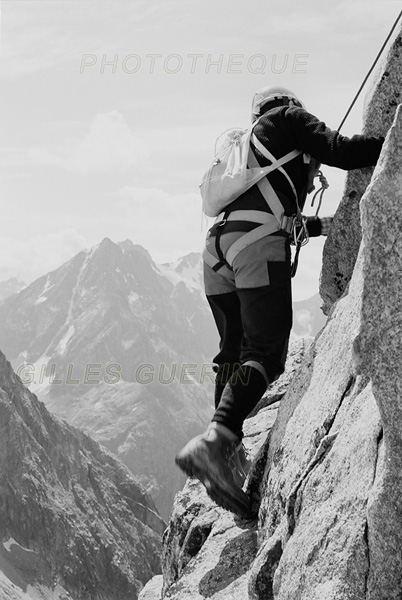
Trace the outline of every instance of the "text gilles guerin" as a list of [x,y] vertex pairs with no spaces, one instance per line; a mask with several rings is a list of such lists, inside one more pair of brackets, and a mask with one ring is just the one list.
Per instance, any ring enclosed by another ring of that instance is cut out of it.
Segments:
[[[27,386],[32,384],[36,386],[57,385],[96,385],[103,382],[110,385],[117,384],[123,379],[127,381],[127,378],[122,376],[122,366],[116,363],[104,365],[100,363],[89,363],[78,369],[71,363],[59,371],[55,363],[41,365],[28,363],[24,363],[14,370],[20,381]],[[173,363],[169,366],[165,364],[154,365],[150,363],[145,363],[137,366],[133,371],[133,377],[128,380],[141,384],[159,383],[165,385],[174,383],[187,384],[202,384],[206,381],[214,381],[213,363],[208,363],[200,365],[195,363]]]

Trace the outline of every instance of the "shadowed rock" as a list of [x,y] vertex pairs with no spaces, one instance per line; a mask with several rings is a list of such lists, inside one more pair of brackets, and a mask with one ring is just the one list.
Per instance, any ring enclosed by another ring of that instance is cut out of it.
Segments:
[[[361,231],[359,205],[361,199],[369,183],[373,172],[373,167],[351,171],[347,174],[344,193],[335,215],[331,230],[324,245],[323,258],[320,286],[320,294],[323,300],[323,312],[328,314],[335,301],[341,297],[347,288],[352,275],[361,240]],[[394,118],[396,107],[401,100],[402,86],[402,33],[400,29],[398,34],[380,66],[372,87],[366,98],[365,104],[363,133],[367,135],[385,136]]]
[[80,431],[51,415],[42,403],[21,384],[4,356],[0,352],[0,526],[2,543],[0,547],[0,598],[15,600],[33,599],[38,600],[134,600],[147,580],[160,571],[160,543],[164,525],[150,497],[135,482],[127,469],[102,447]]

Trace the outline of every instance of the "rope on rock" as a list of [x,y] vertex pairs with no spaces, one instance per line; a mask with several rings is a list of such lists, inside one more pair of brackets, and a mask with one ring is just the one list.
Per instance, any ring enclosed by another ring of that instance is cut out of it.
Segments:
[[402,15],[402,11],[401,11],[391,29],[373,64],[366,76],[358,91],[349,108],[345,116],[342,121],[337,130],[339,132],[341,128],[345,122],[350,113],[362,90],[364,86],[376,65],[382,53],[392,34],[396,27],[396,26]]

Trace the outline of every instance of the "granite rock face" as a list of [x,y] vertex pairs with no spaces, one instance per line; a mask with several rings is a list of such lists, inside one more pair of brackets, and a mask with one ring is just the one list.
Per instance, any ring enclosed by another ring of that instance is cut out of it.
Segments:
[[378,447],[381,437],[381,421],[373,395],[369,379],[354,373],[353,342],[359,330],[360,293],[363,278],[352,279],[349,295],[339,302],[329,323],[313,346],[311,353],[281,404],[276,422],[271,433],[264,476],[260,485],[261,502],[259,516],[259,551],[250,573],[249,584],[250,598],[301,599],[363,599],[369,565],[369,551],[367,541],[367,502],[376,474]]
[[275,422],[264,423],[265,411],[271,409],[267,400],[248,421],[260,427],[259,449],[245,487],[258,507],[258,522],[243,521],[215,507],[196,482],[189,480],[182,494],[177,497],[173,514],[164,538],[162,597],[182,600],[203,598],[245,600],[394,600],[402,598],[402,411],[401,407],[402,389],[402,239],[402,109],[400,105],[386,138],[380,159],[361,203],[363,236],[346,295],[335,302],[326,325],[306,351],[300,366],[279,403]]
[[157,575],[152,578],[144,587],[140,594],[139,600],[160,600],[162,591],[163,581],[163,575]]
[[[148,599],[157,600],[165,597],[174,600],[201,600],[205,598],[215,598],[231,600],[242,600],[247,597],[249,570],[257,553],[257,521],[246,522],[219,508],[208,497],[203,486],[197,480],[189,478],[182,492],[176,496],[171,520],[164,536],[163,551],[163,587]],[[276,416],[278,403],[264,408],[254,417],[247,421],[245,443],[251,455],[255,456],[266,431],[272,426]]]
[[[247,596],[249,571],[257,552],[257,521],[244,521],[219,508],[210,500],[201,484],[197,480],[189,478],[182,492],[176,496],[170,524],[164,534],[163,553],[163,583],[156,577],[143,589],[144,600],[158,600],[163,597],[179,600],[200,600],[207,597],[231,600],[244,600]],[[276,419],[278,408],[293,375],[299,368],[304,356],[309,350],[312,340],[294,339],[291,344],[286,371],[264,397],[245,423],[244,430],[245,435],[244,443],[250,456],[254,459],[252,481],[260,480],[264,471],[266,456],[266,437]],[[250,493],[258,497],[258,485],[250,484]]]
[[376,481],[368,509],[368,542],[371,549],[370,568],[368,583],[368,598],[394,599],[402,597],[402,532],[396,524],[402,522],[402,380],[401,372],[402,352],[402,243],[401,234],[402,180],[402,108],[400,104],[395,122],[389,134],[387,151],[378,165],[372,182],[362,203],[364,278],[361,331],[356,346],[361,372],[371,378],[374,394],[381,417],[383,429],[383,438],[379,460],[381,461],[380,476]]
[[165,525],[159,516],[151,499],[132,477],[129,471],[106,450],[83,433],[51,415],[42,403],[17,379],[4,355],[0,353],[0,532],[0,598],[15,600],[134,600],[146,582],[160,570],[160,542]]
[[401,533],[397,523],[401,522],[401,467],[402,451],[400,407],[402,377],[400,371],[402,329],[401,312],[401,283],[397,273],[402,273],[402,249],[398,231],[402,224],[401,204],[402,166],[401,138],[402,114],[399,109],[394,125],[389,133],[372,181],[362,202],[363,240],[347,294],[336,304],[327,325],[314,342],[311,353],[281,404],[276,422],[271,433],[264,476],[260,488],[261,500],[259,516],[259,550],[249,575],[249,598],[264,598],[314,600],[382,600],[402,597]]
[[[324,247],[320,287],[320,294],[323,300],[323,310],[327,315],[336,300],[340,298],[347,288],[352,275],[361,240],[361,229],[359,207],[360,201],[369,183],[373,172],[373,167],[351,171],[347,175],[343,197],[334,217],[334,221]],[[367,135],[380,136],[385,136],[392,123],[397,105],[402,101],[402,31],[400,30],[379,69],[375,82],[366,97],[365,104],[363,133]]]

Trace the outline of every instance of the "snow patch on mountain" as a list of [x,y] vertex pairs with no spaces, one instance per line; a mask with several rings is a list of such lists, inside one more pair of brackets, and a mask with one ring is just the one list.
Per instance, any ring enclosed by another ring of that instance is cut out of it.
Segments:
[[44,287],[40,295],[36,301],[35,304],[40,304],[47,301],[48,297],[45,295],[49,289],[50,290],[54,285],[55,284],[50,284],[50,273],[47,277]]
[[128,299],[129,303],[132,304],[139,300],[140,298],[139,294],[135,292],[130,292]]
[[75,302],[75,300],[79,293],[81,288],[81,283],[85,270],[89,263],[94,253],[99,246],[94,248],[93,248],[88,251],[86,251],[85,258],[78,273],[75,286],[74,286],[68,311],[66,322],[67,325],[72,319],[73,315],[73,309]]
[[136,342],[137,340],[132,339],[130,340],[123,340],[122,343],[124,349],[127,350],[131,348]]
[[165,263],[158,266],[160,273],[167,278],[175,286],[180,283],[184,283],[188,289],[198,291],[204,295],[202,271],[202,258],[200,253],[191,253],[171,263]]
[[23,383],[28,384],[31,392],[38,396],[40,395],[41,399],[44,399],[49,392],[51,386],[50,377],[46,375],[47,367],[51,360],[49,356],[44,353],[40,358],[31,365],[27,363],[27,367],[26,371],[23,371]]
[[71,324],[63,337],[60,341],[56,348],[56,353],[60,354],[64,354],[66,351],[68,343],[74,334],[75,330],[75,326]]
[[24,547],[19,544],[14,538],[10,537],[9,539],[4,542],[3,543],[3,547],[9,552],[11,552],[12,546],[15,546],[23,551],[28,553],[37,554],[35,551]]

